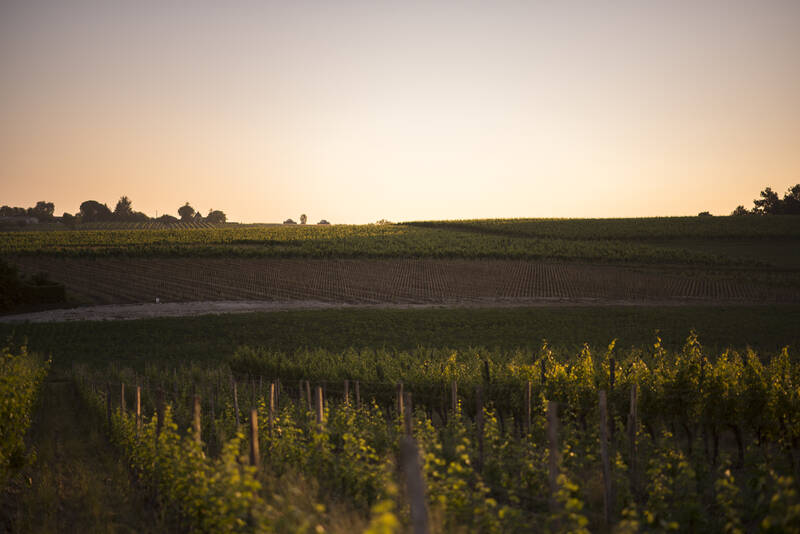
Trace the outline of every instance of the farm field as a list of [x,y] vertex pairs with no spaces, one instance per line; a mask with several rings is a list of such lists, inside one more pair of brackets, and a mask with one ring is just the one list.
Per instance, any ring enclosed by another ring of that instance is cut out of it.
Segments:
[[[800,242],[795,227],[782,219],[746,226],[734,218],[625,221],[475,221],[378,226],[314,228],[277,227],[74,231],[0,236],[4,256],[26,274],[42,272],[66,286],[71,306],[106,304],[230,302],[323,303],[334,309],[55,323],[0,322],[0,334],[14,353],[24,352],[52,359],[42,393],[47,400],[31,416],[31,440],[55,431],[72,438],[60,486],[75,487],[77,476],[86,481],[88,501],[102,508],[121,500],[124,517],[152,517],[161,530],[211,532],[408,532],[425,511],[430,532],[790,532],[797,520],[798,424],[800,269],[791,245]],[[0,511],[1,521],[36,524],[36,507],[51,498],[70,511],[74,524],[115,525],[119,517],[74,511],[81,497],[69,492],[48,497],[55,482],[43,475],[56,452],[43,448],[43,456],[19,472],[35,481],[27,491],[21,478],[12,479],[14,512]],[[62,421],[89,420],[91,441],[120,482],[118,491],[101,498],[97,464],[78,454],[80,434],[65,428]],[[127,486],[118,465],[128,465],[135,484]],[[410,481],[423,481],[421,495]]]
[[46,257],[19,257],[15,262],[24,273],[48,273],[50,279],[64,284],[77,302],[84,304],[107,304],[155,302],[178,302],[222,300],[314,301],[355,304],[395,303],[399,304],[484,302],[489,305],[496,301],[527,303],[534,301],[553,302],[577,300],[607,302],[800,302],[800,288],[783,288],[768,281],[746,280],[741,272],[709,272],[701,270],[658,269],[652,266],[638,268],[597,264],[510,260],[439,260],[425,259],[359,260],[204,258],[122,258],[70,259]]

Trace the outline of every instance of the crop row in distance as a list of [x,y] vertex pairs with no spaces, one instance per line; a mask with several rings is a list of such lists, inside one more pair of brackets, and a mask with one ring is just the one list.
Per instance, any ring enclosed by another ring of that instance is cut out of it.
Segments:
[[738,276],[710,276],[700,273],[670,272],[656,267],[632,269],[621,266],[521,260],[405,259],[191,258],[60,258],[49,256],[17,257],[15,264],[28,274],[47,272],[50,279],[63,284],[77,301],[96,304],[123,303],[170,302],[222,300],[298,300],[361,304],[388,303],[444,303],[489,305],[511,299],[519,305],[523,300],[549,302],[580,299],[634,302],[800,302],[800,290]]
[[[458,227],[428,227],[409,225],[372,225],[352,226],[337,225],[333,226],[243,227],[155,230],[58,231],[48,232],[0,232],[0,255],[43,255],[91,257],[112,255],[145,256],[335,257],[390,257],[552,259],[652,263],[711,264],[765,264],[756,258],[742,260],[723,255],[649,243],[644,239],[638,241],[621,239],[611,234],[590,232],[579,240],[568,234],[564,237],[515,235],[505,235],[480,231],[463,231]],[[773,222],[765,231],[771,236],[795,238],[797,233]],[[720,238],[742,236],[741,229],[735,228],[729,233],[710,234]],[[625,223],[635,228],[636,219]],[[686,235],[695,235],[698,230],[692,229]],[[683,235],[681,230],[676,230],[676,235]],[[590,227],[592,222],[583,222]]]

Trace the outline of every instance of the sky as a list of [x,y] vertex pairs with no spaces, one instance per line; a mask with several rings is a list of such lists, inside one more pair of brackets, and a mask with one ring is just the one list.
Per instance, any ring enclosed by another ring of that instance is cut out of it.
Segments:
[[800,180],[800,6],[798,0],[544,1],[350,1],[58,0],[0,0],[0,204],[28,207],[40,199],[55,202],[57,214],[77,211],[81,201],[92,199],[114,206],[122,194],[148,215],[173,214],[187,201],[203,214],[218,208],[238,222],[277,222],[306,213],[311,223],[323,218],[335,223],[510,217],[618,217],[730,213],[739,203],[748,207],[766,185],[782,193]]

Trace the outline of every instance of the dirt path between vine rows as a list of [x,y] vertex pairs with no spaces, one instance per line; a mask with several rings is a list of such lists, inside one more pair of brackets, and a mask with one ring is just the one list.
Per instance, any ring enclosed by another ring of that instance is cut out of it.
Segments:
[[109,442],[102,429],[101,422],[84,411],[73,385],[69,382],[47,382],[44,387],[42,401],[35,415],[29,437],[30,450],[35,451],[35,461],[15,476],[0,494],[0,532],[17,532],[58,533],[68,532],[103,533],[168,532],[155,507],[147,502],[142,492],[133,482],[125,462]]
[[375,304],[343,303],[307,300],[277,301],[213,301],[104,305],[57,309],[12,315],[0,316],[0,323],[37,323],[83,321],[130,320],[166,317],[187,317],[214,314],[227,314],[261,312],[281,312],[297,310],[356,309],[408,309],[540,307],[551,306],[630,306],[741,305],[754,303],[731,300],[681,299],[647,300],[615,300],[588,298],[561,298],[515,299],[487,298],[449,300],[433,303],[381,303]]

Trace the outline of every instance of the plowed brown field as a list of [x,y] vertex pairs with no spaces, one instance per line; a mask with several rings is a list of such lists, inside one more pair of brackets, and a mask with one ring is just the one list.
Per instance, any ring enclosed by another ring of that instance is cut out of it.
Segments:
[[648,302],[655,301],[800,302],[800,292],[718,276],[695,275],[663,270],[602,265],[506,260],[446,260],[424,259],[370,260],[260,259],[151,259],[133,258],[71,259],[40,257],[23,257],[14,260],[22,271],[28,273],[47,272],[53,280],[64,283],[71,295],[86,304],[113,304],[155,302],[182,302],[219,300],[316,301],[355,304],[397,303],[403,304],[498,300],[580,300]]

